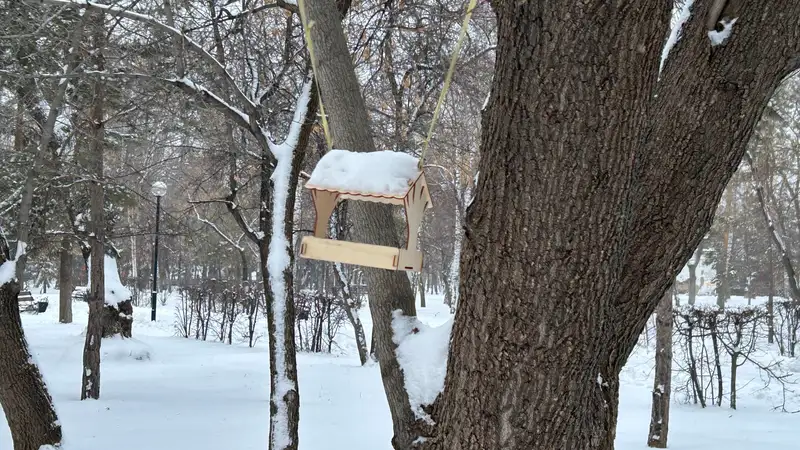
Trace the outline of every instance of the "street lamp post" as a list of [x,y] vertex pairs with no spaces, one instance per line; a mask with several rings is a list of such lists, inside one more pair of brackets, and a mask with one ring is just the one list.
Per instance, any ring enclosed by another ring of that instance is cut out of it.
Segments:
[[153,259],[153,272],[151,296],[151,321],[156,321],[157,296],[158,259],[159,237],[160,205],[161,196],[162,197],[166,194],[167,188],[166,184],[160,181],[155,181],[151,187],[151,194],[156,197],[156,218]]

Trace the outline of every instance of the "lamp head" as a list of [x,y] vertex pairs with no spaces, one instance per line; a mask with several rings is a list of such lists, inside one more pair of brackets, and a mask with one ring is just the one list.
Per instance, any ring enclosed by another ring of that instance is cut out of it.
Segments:
[[165,183],[160,181],[157,181],[152,184],[151,189],[151,194],[157,197],[161,197],[165,195],[167,191],[167,187]]

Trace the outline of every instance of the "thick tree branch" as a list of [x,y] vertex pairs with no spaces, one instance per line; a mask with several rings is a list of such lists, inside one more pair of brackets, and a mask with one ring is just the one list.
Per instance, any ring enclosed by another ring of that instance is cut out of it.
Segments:
[[[626,319],[609,321],[607,325],[612,330],[610,342],[627,342],[626,349],[609,355],[610,372],[621,368],[634,345],[640,329],[679,270],[688,260],[708,229],[725,186],[740,162],[757,123],[774,91],[794,68],[800,51],[800,26],[796,20],[786,19],[800,17],[800,3],[774,0],[761,2],[747,2],[740,5],[739,17],[731,36],[721,45],[711,46],[705,21],[710,12],[711,2],[696,2],[690,18],[683,26],[683,36],[670,53],[670,64],[666,65],[647,107],[647,127],[635,152],[630,155],[630,163],[636,168],[630,195],[632,220],[627,226],[629,260],[621,274],[621,295],[617,296],[609,317],[628,318],[637,322],[632,325]],[[783,21],[766,12],[780,10]],[[686,211],[697,212],[688,217]]]

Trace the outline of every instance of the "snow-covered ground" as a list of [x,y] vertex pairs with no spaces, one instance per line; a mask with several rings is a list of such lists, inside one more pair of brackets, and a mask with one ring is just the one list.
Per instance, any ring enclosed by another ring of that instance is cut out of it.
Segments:
[[[23,314],[23,321],[28,339],[45,376],[64,427],[66,450],[188,450],[262,450],[267,448],[269,387],[268,378],[268,357],[263,340],[256,349],[173,337],[173,305],[160,306],[159,322],[149,322],[149,309],[135,308],[134,340],[103,342],[102,391],[100,401],[79,401],[83,331],[87,316],[86,304],[75,302],[75,324],[58,325],[56,296],[51,292],[51,307],[44,315]],[[301,408],[300,448],[306,450],[390,450],[391,424],[377,366],[360,367],[348,329],[338,339],[344,354],[336,356],[304,354],[298,355]],[[800,434],[800,415],[772,412],[769,398],[747,395],[739,398],[739,411],[713,407],[703,410],[692,405],[673,404],[670,432],[670,448],[679,450],[744,449],[768,448],[772,450],[796,449]],[[646,349],[636,352],[622,375],[621,406],[617,438],[617,450],[644,450],[650,413],[652,357]],[[428,296],[429,307],[420,309],[420,320],[433,327],[446,323],[451,316],[438,297]],[[0,420],[0,450],[10,449],[12,443],[4,420]],[[369,336],[371,324],[368,312],[361,313]]]

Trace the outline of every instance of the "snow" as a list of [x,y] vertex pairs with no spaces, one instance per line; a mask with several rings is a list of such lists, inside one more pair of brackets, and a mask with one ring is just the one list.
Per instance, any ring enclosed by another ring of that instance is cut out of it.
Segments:
[[431,327],[421,322],[417,318],[404,316],[401,310],[397,310],[393,314],[392,326],[394,335],[393,340],[397,347],[396,352],[398,361],[403,371],[406,390],[409,396],[409,400],[416,417],[431,422],[430,418],[421,406],[432,404],[444,387],[450,336],[453,324],[452,319],[437,327]]
[[[82,371],[83,332],[89,311],[85,302],[74,302],[74,324],[58,324],[58,308],[49,308],[44,314],[22,314],[22,320],[29,343],[53,397],[65,437],[64,450],[173,450],[177,449],[212,450],[227,448],[238,450],[262,450],[268,447],[265,425],[269,420],[269,357],[263,340],[255,349],[173,337],[173,316],[161,314],[156,322],[149,322],[149,307],[134,307],[134,334],[142,346],[152,350],[150,360],[138,360],[110,350],[106,340],[102,346],[103,391],[98,401],[80,402],[78,388]],[[298,353],[301,410],[299,450],[391,450],[392,425],[377,365],[360,366],[349,327],[336,341],[346,352],[339,356]],[[711,407],[705,409],[682,403],[674,393],[670,413],[669,441],[671,450],[748,450],[766,448],[773,450],[796,450],[798,416],[771,411],[772,402],[742,391],[739,398],[739,410]],[[653,382],[652,352],[638,347],[621,375],[621,400],[615,450],[646,450]],[[441,296],[428,295],[428,308],[418,308],[419,322],[433,328],[452,319]],[[3,416],[0,412],[0,450],[14,448]],[[371,335],[372,325],[368,308],[360,312],[367,336]],[[58,291],[47,291],[52,304],[57,304]],[[743,386],[750,377],[742,366],[740,374]],[[174,297],[170,297],[164,311],[174,311]]]
[[659,69],[659,75],[662,70],[670,52],[681,36],[683,25],[687,22],[691,15],[691,9],[695,0],[686,0],[684,4],[682,5],[673,19],[673,23],[670,30],[670,34],[662,50],[662,52]]
[[307,186],[317,188],[386,196],[404,196],[410,185],[419,175],[418,158],[405,153],[389,151],[361,152],[355,152],[347,150],[333,149],[324,155],[318,163],[307,182]]
[[[116,307],[120,303],[132,298],[132,294],[130,290],[121,283],[116,259],[109,255],[105,255],[104,262],[105,294],[105,305]],[[88,275],[89,281],[88,286],[91,286],[91,260],[90,258]]]
[[16,261],[12,260],[9,260],[0,265],[0,285],[6,284],[14,279],[15,277]]
[[730,20],[722,20],[723,29],[720,31],[713,30],[708,32],[708,36],[711,41],[712,46],[722,45],[731,35],[732,33],[733,26],[739,18],[734,18]]
[[0,266],[0,285],[6,284],[14,279],[16,275],[16,264],[18,259],[26,253],[27,244],[22,241],[18,241],[16,248],[15,259],[6,261]]
[[294,116],[286,138],[280,145],[270,141],[270,149],[276,158],[277,162],[272,178],[274,188],[271,223],[272,228],[267,265],[273,300],[272,313],[275,331],[276,390],[272,394],[272,402],[276,405],[278,412],[271,422],[270,432],[275,450],[289,447],[292,443],[289,428],[288,408],[283,398],[290,392],[298,389],[294,381],[289,378],[285,360],[285,337],[284,319],[287,301],[284,271],[290,267],[289,243],[284,230],[286,207],[290,182],[293,153],[298,143],[301,129],[310,98],[312,80],[307,80],[303,87],[296,104]]

